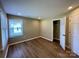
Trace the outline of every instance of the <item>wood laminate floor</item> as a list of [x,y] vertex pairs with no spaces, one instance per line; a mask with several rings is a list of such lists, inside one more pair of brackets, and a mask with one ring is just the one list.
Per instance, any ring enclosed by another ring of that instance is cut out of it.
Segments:
[[0,58],[3,58],[3,51],[0,51]]
[[77,56],[69,51],[64,51],[57,42],[50,42],[44,39],[40,38],[36,39],[29,41],[21,43],[14,45],[10,46],[8,52],[7,58],[70,58],[70,57],[74,58],[79,57],[79,56]]

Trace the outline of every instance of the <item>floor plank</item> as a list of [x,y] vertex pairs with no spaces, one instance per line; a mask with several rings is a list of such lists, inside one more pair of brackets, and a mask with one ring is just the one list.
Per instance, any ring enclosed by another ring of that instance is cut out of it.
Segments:
[[44,39],[40,38],[37,39],[36,39],[26,42],[21,43],[14,45],[10,46],[9,49],[8,53],[7,58],[68,58],[72,57],[75,58],[79,57],[79,56],[76,55],[71,53],[72,52],[67,51],[67,52],[63,50],[60,46],[56,41],[54,42],[50,42]]

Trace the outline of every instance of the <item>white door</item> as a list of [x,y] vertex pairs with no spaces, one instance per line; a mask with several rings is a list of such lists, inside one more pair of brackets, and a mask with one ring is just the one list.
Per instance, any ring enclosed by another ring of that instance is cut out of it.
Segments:
[[71,42],[72,46],[71,45],[73,52],[75,52],[78,56],[79,54],[79,15],[74,15],[76,16],[72,16],[71,20],[72,18],[72,28],[71,26],[72,30],[71,28],[72,40],[72,44]]
[[66,28],[66,17],[62,18],[60,20],[60,43],[61,47],[65,50],[65,40],[66,32],[65,34]]

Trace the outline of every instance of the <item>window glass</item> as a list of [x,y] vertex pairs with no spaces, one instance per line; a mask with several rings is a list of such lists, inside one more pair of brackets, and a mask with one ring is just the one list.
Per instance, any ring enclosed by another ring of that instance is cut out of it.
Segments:
[[23,21],[21,20],[9,20],[9,35],[10,39],[12,37],[20,36],[23,35]]

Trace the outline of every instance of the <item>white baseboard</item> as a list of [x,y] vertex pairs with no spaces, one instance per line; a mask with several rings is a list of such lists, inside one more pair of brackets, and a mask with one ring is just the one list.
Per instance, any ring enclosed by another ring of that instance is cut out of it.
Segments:
[[54,41],[52,40],[42,36],[38,36],[38,37],[31,38],[26,40],[21,41],[9,44],[9,46],[17,44],[28,41],[35,39],[40,38],[40,37],[45,39],[49,41]]
[[53,41],[52,40],[42,36],[38,36],[38,37],[31,38],[26,40],[21,41],[9,44],[8,45],[7,50],[6,48],[5,59],[7,56],[9,46],[17,44],[28,41],[35,39],[40,38],[40,37],[45,39],[49,41]]
[[79,53],[75,51],[71,51],[73,52],[77,55],[79,56]]
[[[9,44],[8,44],[5,54],[4,58],[8,57],[7,56],[9,46],[14,45],[20,43],[27,41],[28,41],[41,37],[39,36],[37,37],[32,38],[25,40],[21,41]],[[1,48],[1,50],[2,50],[2,49]]]
[[17,44],[28,41],[41,37],[39,36],[37,37],[32,38],[25,40],[21,41],[9,44],[9,46]]
[[[3,56],[2,57],[6,58],[7,57],[8,49],[8,45],[7,48],[5,52],[5,56],[2,52]],[[0,51],[3,51],[3,49],[0,49]]]
[[[2,57],[6,58],[7,56],[9,46],[7,46],[7,48],[5,52],[5,55]],[[3,49],[0,49],[0,51],[3,51]]]
[[6,58],[7,57],[9,45],[8,45],[6,50],[4,58]]
[[42,36],[40,36],[40,37],[52,42],[53,40],[50,39]]

